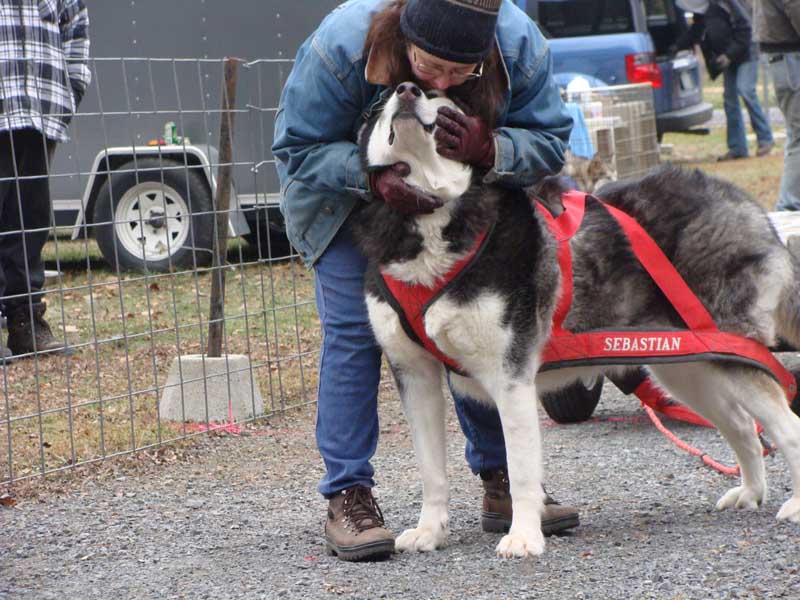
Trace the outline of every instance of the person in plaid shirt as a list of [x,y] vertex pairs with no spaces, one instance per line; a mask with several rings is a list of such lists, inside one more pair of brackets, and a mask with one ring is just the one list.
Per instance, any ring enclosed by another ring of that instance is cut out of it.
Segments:
[[43,299],[44,268],[41,252],[49,233],[51,215],[48,169],[56,143],[67,141],[67,126],[92,78],[88,65],[89,44],[87,11],[82,0],[0,0],[0,308],[7,319],[9,335],[6,348],[0,339],[0,363],[18,355],[66,350],[66,344],[56,339],[44,318],[45,306]]

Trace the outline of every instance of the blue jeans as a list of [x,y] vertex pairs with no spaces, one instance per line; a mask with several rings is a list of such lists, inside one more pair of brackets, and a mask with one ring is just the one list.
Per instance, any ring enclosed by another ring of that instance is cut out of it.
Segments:
[[723,72],[724,88],[723,98],[727,124],[727,143],[729,151],[736,156],[747,156],[748,150],[744,120],[738,98],[741,97],[749,114],[752,127],[756,135],[759,145],[773,143],[773,137],[768,117],[762,107],[758,99],[757,89],[758,67],[757,51],[754,47],[752,54],[754,58],[747,62],[731,66]]
[[[377,402],[381,363],[381,352],[370,327],[363,290],[366,261],[356,246],[346,223],[314,266],[316,301],[322,327],[323,339],[320,359],[316,435],[318,447],[327,470],[318,487],[320,493],[328,497],[343,489],[355,485],[374,486],[374,470],[370,462],[377,446],[379,431]],[[483,470],[505,466],[505,447],[499,416],[495,409],[482,406],[469,399],[453,393],[457,415],[467,439],[466,455],[469,466],[475,474]]]
[[770,72],[774,85],[778,105],[785,119],[787,136],[785,149],[783,174],[779,199],[775,210],[800,210],[800,52],[789,52],[780,54],[768,55]]

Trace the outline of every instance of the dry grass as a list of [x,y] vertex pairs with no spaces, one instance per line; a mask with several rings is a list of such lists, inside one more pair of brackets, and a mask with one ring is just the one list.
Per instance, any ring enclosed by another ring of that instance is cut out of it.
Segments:
[[751,142],[751,157],[735,161],[717,162],[715,158],[727,152],[724,129],[713,129],[709,135],[679,134],[670,133],[665,136],[664,143],[672,145],[672,154],[661,157],[686,167],[698,168],[732,182],[746,190],[763,206],[769,210],[776,204],[783,167],[783,148],[784,138],[780,130],[775,131],[778,137],[776,146],[770,155],[763,157],[752,156],[755,142]]
[[[124,275],[121,279],[104,268],[91,247],[87,270],[85,250],[82,263],[59,262],[63,275],[49,284],[48,319],[55,332],[66,335],[77,351],[72,356],[22,360],[7,366],[0,375],[3,397],[0,406],[0,479],[21,478],[161,443],[187,434],[183,425],[158,421],[157,405],[169,368],[176,356],[204,353],[211,278],[209,271],[146,278],[140,275]],[[313,276],[298,263],[289,261],[266,266],[251,262],[228,272],[226,280],[226,337],[223,352],[249,355],[268,413],[314,399],[319,332],[313,298]],[[69,243],[59,242],[59,255],[81,254]],[[228,258],[233,263],[248,258],[235,251]],[[52,242],[46,256],[54,259]]]

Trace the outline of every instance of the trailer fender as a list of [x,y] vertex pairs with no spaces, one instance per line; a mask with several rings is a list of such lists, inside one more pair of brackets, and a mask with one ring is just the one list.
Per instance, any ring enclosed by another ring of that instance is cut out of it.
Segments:
[[[216,180],[214,169],[218,164],[218,152],[215,147],[208,145],[167,145],[165,146],[137,146],[113,147],[102,150],[94,158],[88,180],[81,199],[81,206],[72,229],[71,239],[79,239],[84,233],[85,227],[93,222],[94,207],[98,192],[108,178],[109,174],[127,163],[143,158],[161,158],[174,161],[190,167],[202,166],[201,173],[213,196],[216,192]],[[230,200],[229,236],[236,237],[250,233],[250,229],[242,211],[235,188],[232,184]]]

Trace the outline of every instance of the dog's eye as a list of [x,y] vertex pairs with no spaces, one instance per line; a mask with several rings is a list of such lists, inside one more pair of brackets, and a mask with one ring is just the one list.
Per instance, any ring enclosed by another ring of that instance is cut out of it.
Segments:
[[432,99],[440,97],[440,92],[436,90],[433,90],[425,92],[425,95],[427,99]]

